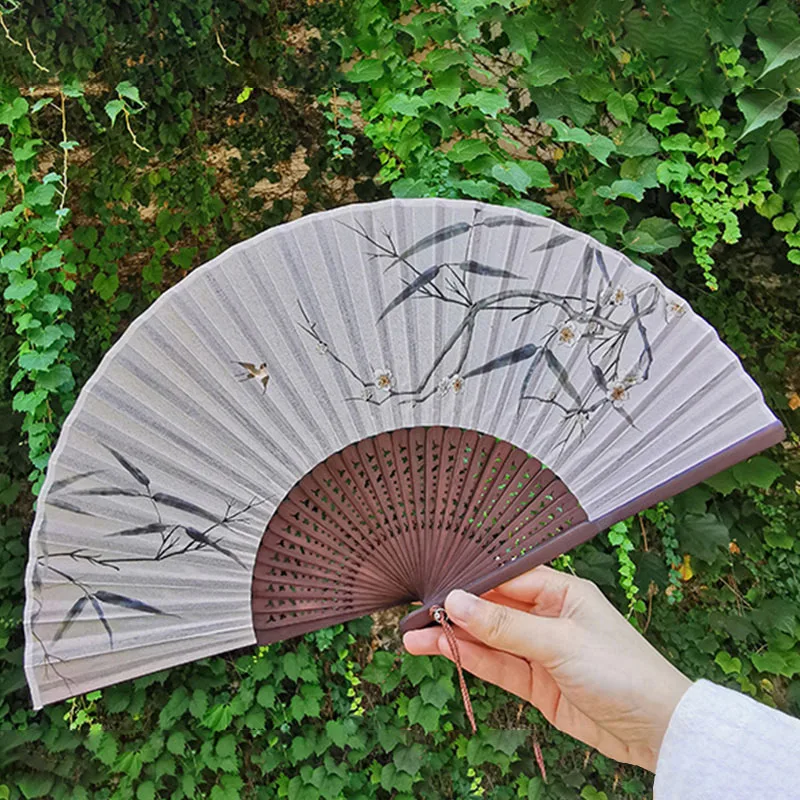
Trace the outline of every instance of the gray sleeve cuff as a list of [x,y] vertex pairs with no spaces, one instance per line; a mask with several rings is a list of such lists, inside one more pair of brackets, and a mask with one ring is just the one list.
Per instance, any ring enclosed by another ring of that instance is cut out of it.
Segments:
[[752,800],[759,798],[774,800],[800,800],[800,720],[770,708],[744,695],[701,679],[687,690],[672,715],[658,757],[654,787],[654,800]]

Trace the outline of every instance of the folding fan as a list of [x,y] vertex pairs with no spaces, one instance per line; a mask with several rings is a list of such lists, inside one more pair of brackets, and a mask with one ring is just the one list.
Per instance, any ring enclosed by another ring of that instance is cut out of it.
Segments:
[[425,199],[351,205],[279,226],[226,251],[167,292],[125,332],[84,387],[54,451],[37,508],[26,580],[26,672],[35,706],[233,648],[282,640],[396,605],[420,601],[422,605],[402,621],[403,631],[432,623],[430,611],[456,586],[480,593],[574,547],[610,525],[780,441],[784,431],[734,354],[686,303],[625,256],[544,217],[468,201]]

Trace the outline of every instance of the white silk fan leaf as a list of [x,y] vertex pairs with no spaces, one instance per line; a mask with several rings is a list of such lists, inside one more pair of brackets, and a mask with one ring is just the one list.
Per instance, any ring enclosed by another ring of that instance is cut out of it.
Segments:
[[522,212],[468,201],[428,199],[352,205],[279,226],[228,250],[181,281],[130,326],[84,387],[57,443],[38,504],[26,577],[25,667],[35,707],[116,682],[234,648],[281,640],[398,604],[423,602],[402,624],[403,630],[430,624],[429,610],[456,587],[482,592],[574,547],[610,525],[780,441],[784,432],[737,358],[687,303],[621,254],[557,223]]

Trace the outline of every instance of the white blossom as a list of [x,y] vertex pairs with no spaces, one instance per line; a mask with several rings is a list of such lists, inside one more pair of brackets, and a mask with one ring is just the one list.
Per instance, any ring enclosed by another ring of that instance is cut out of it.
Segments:
[[572,347],[578,339],[578,335],[575,324],[571,322],[566,322],[558,331],[558,342]]
[[374,376],[374,383],[377,388],[386,392],[391,391],[393,380],[392,372],[387,369],[376,369]]
[[666,321],[669,323],[676,319],[685,315],[687,310],[687,306],[685,302],[678,298],[667,299],[665,311]]
[[611,401],[614,407],[620,407],[628,398],[628,386],[624,383],[616,383],[611,385],[608,391],[608,397]]
[[626,289],[621,285],[619,285],[614,288],[607,291],[603,297],[604,303],[616,306],[621,306],[627,303],[629,299]]

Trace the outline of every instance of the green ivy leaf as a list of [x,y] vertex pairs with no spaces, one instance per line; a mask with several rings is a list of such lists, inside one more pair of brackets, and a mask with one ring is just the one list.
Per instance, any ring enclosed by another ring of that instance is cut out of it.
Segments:
[[100,728],[94,729],[94,727],[86,738],[86,746],[95,756],[99,761],[107,766],[109,766],[115,762],[118,756],[118,745],[113,735],[107,731]]
[[193,246],[189,247],[182,247],[178,252],[171,255],[170,259],[174,265],[183,270],[189,270],[198,251],[197,246]]
[[510,186],[521,193],[531,186],[532,180],[530,176],[517,162],[511,161],[506,162],[493,165],[491,172],[491,176],[501,183]]
[[235,755],[237,751],[237,738],[232,734],[228,734],[217,740],[216,751],[217,755],[221,758],[229,758]]
[[541,203],[535,202],[525,198],[507,197],[501,197],[501,203],[505,206],[518,208],[532,214],[542,216],[548,216],[551,212],[551,208]]
[[543,779],[538,776],[533,776],[529,781],[527,791],[527,800],[544,800],[545,785]]
[[17,250],[13,250],[6,253],[0,260],[0,272],[6,273],[16,271],[30,260],[33,254],[32,250],[26,246]]
[[219,704],[208,709],[202,718],[201,724],[210,729],[218,732],[227,729],[233,719],[233,715],[228,704]]
[[106,103],[104,110],[111,120],[112,128],[116,119],[120,112],[126,107],[123,101],[119,99],[115,99]]
[[782,232],[790,232],[794,230],[797,224],[798,220],[797,216],[793,213],[788,213],[774,218],[772,223],[775,230]]
[[745,127],[737,141],[770,122],[781,117],[786,110],[789,101],[788,97],[770,90],[755,90],[742,93],[737,99],[737,104],[745,119]]
[[155,784],[151,781],[146,781],[138,785],[136,795],[137,800],[155,800],[156,792]]
[[647,123],[653,128],[662,132],[673,125],[682,123],[678,115],[677,110],[671,106],[666,106],[661,112],[650,115],[647,119]]
[[26,800],[33,800],[33,798],[40,798],[48,795],[53,785],[53,777],[49,775],[41,773],[23,775],[17,779],[17,786]]
[[186,741],[186,734],[181,731],[174,731],[169,736],[166,743],[167,750],[172,754],[180,756],[184,753]]
[[396,800],[400,800],[401,796],[396,793],[401,792],[410,792],[413,787],[413,778],[407,774],[399,772],[393,763],[387,763],[381,768],[380,777],[380,784],[383,789],[391,794]]
[[778,194],[770,194],[761,205],[756,206],[756,209],[759,214],[769,219],[770,219],[780,213],[783,208],[783,198]]
[[129,751],[121,754],[113,768],[115,771],[123,773],[129,777],[134,779],[138,777],[142,769],[143,763],[141,755],[138,751],[133,752]]
[[450,109],[454,109],[460,96],[460,86],[447,87],[431,89],[425,91],[422,96],[425,106],[431,106],[438,103],[443,105]]
[[[756,669],[760,672],[763,672],[782,675],[788,669],[784,655],[780,653],[769,650],[763,653],[758,653],[751,655],[751,660]],[[792,677],[791,674],[786,677]]]
[[266,728],[266,715],[263,709],[258,707],[253,707],[247,711],[244,717],[244,723],[247,728],[256,735],[264,732]]
[[624,95],[615,90],[608,95],[606,102],[607,107],[610,114],[622,123],[626,125],[630,124],[639,105],[635,95],[629,92]]
[[668,152],[676,151],[687,152],[693,152],[693,141],[686,133],[683,132],[667,137],[661,140],[661,148]]
[[737,657],[731,657],[726,651],[721,651],[715,656],[715,661],[721,668],[726,675],[741,673],[742,661]]
[[17,392],[14,396],[12,403],[12,410],[23,413],[33,413],[47,400],[48,394],[47,390],[43,389],[38,389],[32,392]]
[[348,722],[352,723],[352,720],[328,720],[325,725],[325,730],[328,737],[338,748],[343,748],[347,745],[354,730],[354,726],[345,724]]
[[274,707],[276,698],[276,693],[274,687],[271,685],[263,685],[259,690],[256,696],[256,702],[261,706],[265,708],[270,709]]
[[416,743],[408,747],[399,747],[394,750],[392,758],[393,762],[397,769],[413,776],[418,774],[426,758],[426,752],[420,743]]
[[766,75],[790,61],[800,57],[800,36],[798,36],[787,43],[779,42],[764,38],[758,38],[757,40],[759,47],[764,54],[766,59],[764,68],[758,80],[762,80]]
[[706,479],[705,483],[710,486],[715,490],[726,496],[736,489],[741,488],[734,474],[732,469],[728,469]]
[[639,201],[643,200],[644,192],[644,187],[639,183],[634,180],[615,180],[610,186],[601,186],[597,188],[596,192],[598,196],[613,200],[622,197],[627,197]]
[[456,65],[465,64],[466,56],[463,51],[449,48],[437,48],[430,51],[421,64],[422,68],[433,73],[441,73]]
[[135,103],[141,106],[145,104],[141,101],[138,88],[128,81],[122,81],[117,85],[116,90],[119,96]]
[[763,489],[769,489],[776,479],[784,474],[782,469],[777,463],[765,456],[755,456],[747,461],[739,463],[732,468],[734,476],[741,486],[756,486]]
[[723,522],[712,513],[703,514],[688,514],[680,522],[677,532],[682,551],[707,563],[712,563],[722,549],[727,549],[730,539],[729,531]]
[[580,796],[581,800],[608,800],[608,797],[606,793],[598,790],[592,786],[588,785],[582,789]]
[[466,179],[452,182],[454,187],[465,196],[483,200],[487,200],[493,197],[497,191],[496,185],[487,180],[480,180]]
[[782,631],[790,635],[794,634],[798,610],[796,604],[790,599],[783,597],[773,597],[762,602],[759,607],[751,611],[751,617],[762,633],[767,635],[776,631]]
[[16,97],[11,103],[7,102],[0,104],[0,125],[10,126],[27,113],[29,106],[28,102],[23,97]]
[[600,134],[596,134],[591,137],[591,141],[586,147],[587,151],[595,158],[603,164],[607,165],[607,157],[616,150],[616,146],[612,140],[608,137]]
[[582,128],[570,126],[558,119],[548,119],[543,122],[553,128],[556,134],[556,141],[565,142],[575,142],[580,144],[587,145],[591,142],[592,137],[590,133]]
[[434,706],[425,703],[420,696],[415,696],[410,700],[408,708],[408,719],[411,724],[419,724],[427,734],[439,729],[440,719],[440,711]]
[[30,351],[20,355],[18,362],[21,368],[31,371],[48,369],[56,360],[61,352],[56,348],[55,350],[35,351]]
[[781,165],[777,171],[777,177],[782,187],[790,175],[800,169],[800,146],[796,133],[788,128],[783,128],[771,137],[769,144],[771,150]]
[[456,142],[446,153],[446,157],[451,161],[455,163],[466,163],[474,160],[480,156],[489,154],[491,151],[488,144],[485,141],[477,139],[463,139]]
[[110,299],[119,287],[119,277],[115,274],[107,274],[102,272],[95,275],[92,286],[102,300],[106,301]]
[[46,206],[50,204],[56,192],[56,187],[51,183],[36,184],[32,189],[30,189],[26,192],[24,206],[27,208],[32,208]]
[[576,89],[568,85],[559,84],[554,86],[542,86],[530,89],[531,97],[539,111],[540,118],[547,119],[566,117],[575,123],[579,128],[587,125],[595,116],[595,107],[581,98]]
[[421,110],[428,106],[429,102],[425,97],[416,95],[411,95],[400,93],[392,96],[387,102],[387,107],[398,114],[413,117],[418,117]]
[[661,254],[679,245],[681,241],[680,227],[667,220],[659,217],[648,217],[640,222],[635,230],[624,234],[622,238],[626,247],[636,252],[647,254]]
[[9,285],[4,292],[4,299],[12,301],[22,301],[34,294],[38,287],[36,280],[32,279],[28,279],[21,282]]
[[512,16],[508,15],[504,17],[502,24],[503,30],[509,41],[508,49],[522,57],[524,61],[530,62],[532,52],[539,38],[535,28],[536,24],[535,17],[527,14],[521,14]]
[[206,692],[201,689],[196,689],[193,693],[188,706],[188,709],[192,716],[198,719],[202,718],[205,714],[208,706],[208,697]]
[[[162,708],[159,715],[159,726],[163,729],[170,729],[183,715],[189,708],[190,702],[187,690],[181,686],[172,694],[167,702]],[[194,716],[200,716],[198,713]]]
[[626,157],[647,156],[655,154],[659,151],[659,142],[647,129],[645,125],[638,122],[629,127],[617,129],[612,135],[612,139],[616,146],[619,154]]
[[12,148],[12,156],[17,163],[28,161],[36,155],[37,148],[42,143],[42,139],[27,139],[20,145],[15,144]]
[[301,679],[305,681],[311,681],[318,680],[316,670],[306,647],[302,646],[295,651],[290,651],[283,656],[282,663],[286,676],[292,681],[297,681]]
[[668,188],[683,184],[689,176],[691,169],[682,153],[678,154],[673,153],[669,160],[661,162],[656,169],[656,176],[660,184]]
[[383,76],[384,68],[384,62],[380,59],[364,59],[356,62],[353,66],[345,75],[348,80],[355,83],[363,83],[375,81]]
[[549,86],[564,78],[568,78],[570,75],[569,71],[563,64],[556,61],[556,59],[548,54],[542,53],[534,56],[524,72],[525,84],[530,87],[544,87]]
[[455,689],[452,680],[442,676],[435,680],[424,680],[420,685],[420,695],[424,701],[440,710],[447,704],[447,702],[455,697]]
[[434,678],[434,672],[432,660],[429,656],[414,656],[404,658],[401,669],[402,675],[408,678],[414,686],[418,686],[421,681],[427,677]]
[[64,253],[60,248],[53,248],[45,253],[41,258],[36,261],[35,268],[37,272],[50,271],[61,266]]
[[463,107],[476,107],[484,114],[494,119],[500,111],[509,106],[509,101],[504,91],[496,91],[482,90],[465,95],[461,98],[460,105]]

